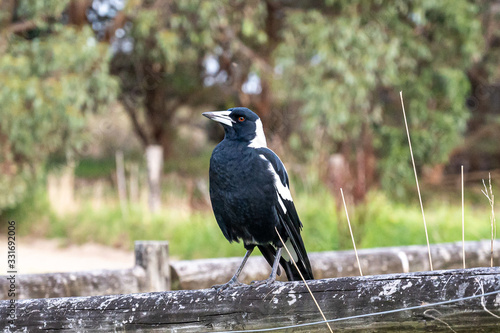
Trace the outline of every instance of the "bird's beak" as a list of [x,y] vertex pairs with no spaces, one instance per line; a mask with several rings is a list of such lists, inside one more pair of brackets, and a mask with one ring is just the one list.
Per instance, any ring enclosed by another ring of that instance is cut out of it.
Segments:
[[234,123],[234,119],[233,121],[229,116],[231,113],[231,111],[214,111],[212,112],[206,112],[202,114],[203,116],[227,126],[232,127],[232,123]]

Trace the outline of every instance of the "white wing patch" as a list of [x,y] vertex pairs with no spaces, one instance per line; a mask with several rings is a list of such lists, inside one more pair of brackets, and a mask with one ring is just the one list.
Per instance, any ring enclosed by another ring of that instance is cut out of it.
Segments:
[[[294,261],[297,263],[298,261],[298,256],[289,238],[285,243],[285,245],[288,250],[292,256]],[[291,261],[290,256],[289,256],[287,251],[284,249],[282,252],[282,256],[285,260],[289,262]]]
[[249,146],[249,147],[256,148],[263,148],[267,147],[267,143],[265,135],[263,129],[262,121],[259,119],[257,119],[256,124],[256,134],[255,138],[250,141]]
[[[267,162],[268,162],[268,168],[271,172],[274,177],[274,186],[277,192],[278,201],[280,205],[286,214],[287,210],[283,202],[283,200],[293,201],[290,190],[289,190],[288,186],[284,185],[283,184],[279,176],[274,169],[271,163],[263,154],[259,154],[260,157]],[[286,173],[286,168],[285,171]]]
[[287,210],[280,196],[278,194],[278,201],[285,214],[286,214]]

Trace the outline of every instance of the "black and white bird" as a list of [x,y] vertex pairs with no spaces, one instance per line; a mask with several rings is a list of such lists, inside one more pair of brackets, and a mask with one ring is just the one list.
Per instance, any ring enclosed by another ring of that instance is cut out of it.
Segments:
[[306,250],[301,235],[302,224],[296,211],[290,191],[288,175],[284,165],[276,154],[268,148],[260,118],[248,108],[236,107],[225,111],[207,112],[202,115],[223,125],[226,137],[214,148],[210,161],[210,169],[209,173],[211,202],[215,217],[222,232],[229,242],[242,240],[247,251],[240,266],[230,281],[222,286],[226,288],[234,284],[239,284],[238,277],[256,245],[272,268],[271,276],[265,282],[274,282],[279,271],[279,263],[283,268],[289,281],[301,280],[300,275],[286,251],[282,249],[283,245],[275,229],[279,232],[304,278],[309,280],[314,278]]

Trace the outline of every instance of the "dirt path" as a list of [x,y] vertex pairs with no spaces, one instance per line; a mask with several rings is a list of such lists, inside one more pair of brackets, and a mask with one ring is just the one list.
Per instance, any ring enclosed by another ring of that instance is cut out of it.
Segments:
[[[18,274],[61,272],[65,272],[98,269],[112,269],[129,268],[134,265],[134,256],[133,251],[128,251],[112,248],[97,244],[91,244],[63,246],[61,240],[49,239],[17,238],[16,247],[16,261]],[[7,235],[0,235],[0,275],[6,274],[7,268]]]

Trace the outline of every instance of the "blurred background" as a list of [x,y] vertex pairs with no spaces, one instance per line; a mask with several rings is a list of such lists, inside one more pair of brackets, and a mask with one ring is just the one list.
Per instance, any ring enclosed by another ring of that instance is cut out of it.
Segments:
[[[426,243],[399,96],[403,92],[417,170],[419,174],[431,243],[461,241],[461,195],[460,166],[464,165],[466,240],[489,239],[491,206],[481,191],[491,172],[493,194],[498,189],[500,172],[500,0],[387,1],[383,0],[228,0],[212,1],[150,0],[1,0],[0,5],[0,214],[1,235],[7,233],[7,221],[15,218],[25,248],[44,239],[56,240],[56,253],[76,244],[98,244],[131,251],[134,240],[169,240],[171,255],[180,259],[242,255],[244,248],[226,242],[214,219],[208,195],[208,169],[211,150],[224,137],[221,127],[201,116],[202,112],[246,105],[262,117],[269,145],[287,165],[297,210],[305,226],[303,234],[309,252],[352,248],[339,190],[344,190],[358,248]],[[100,258],[110,255],[111,251],[98,250]]]

